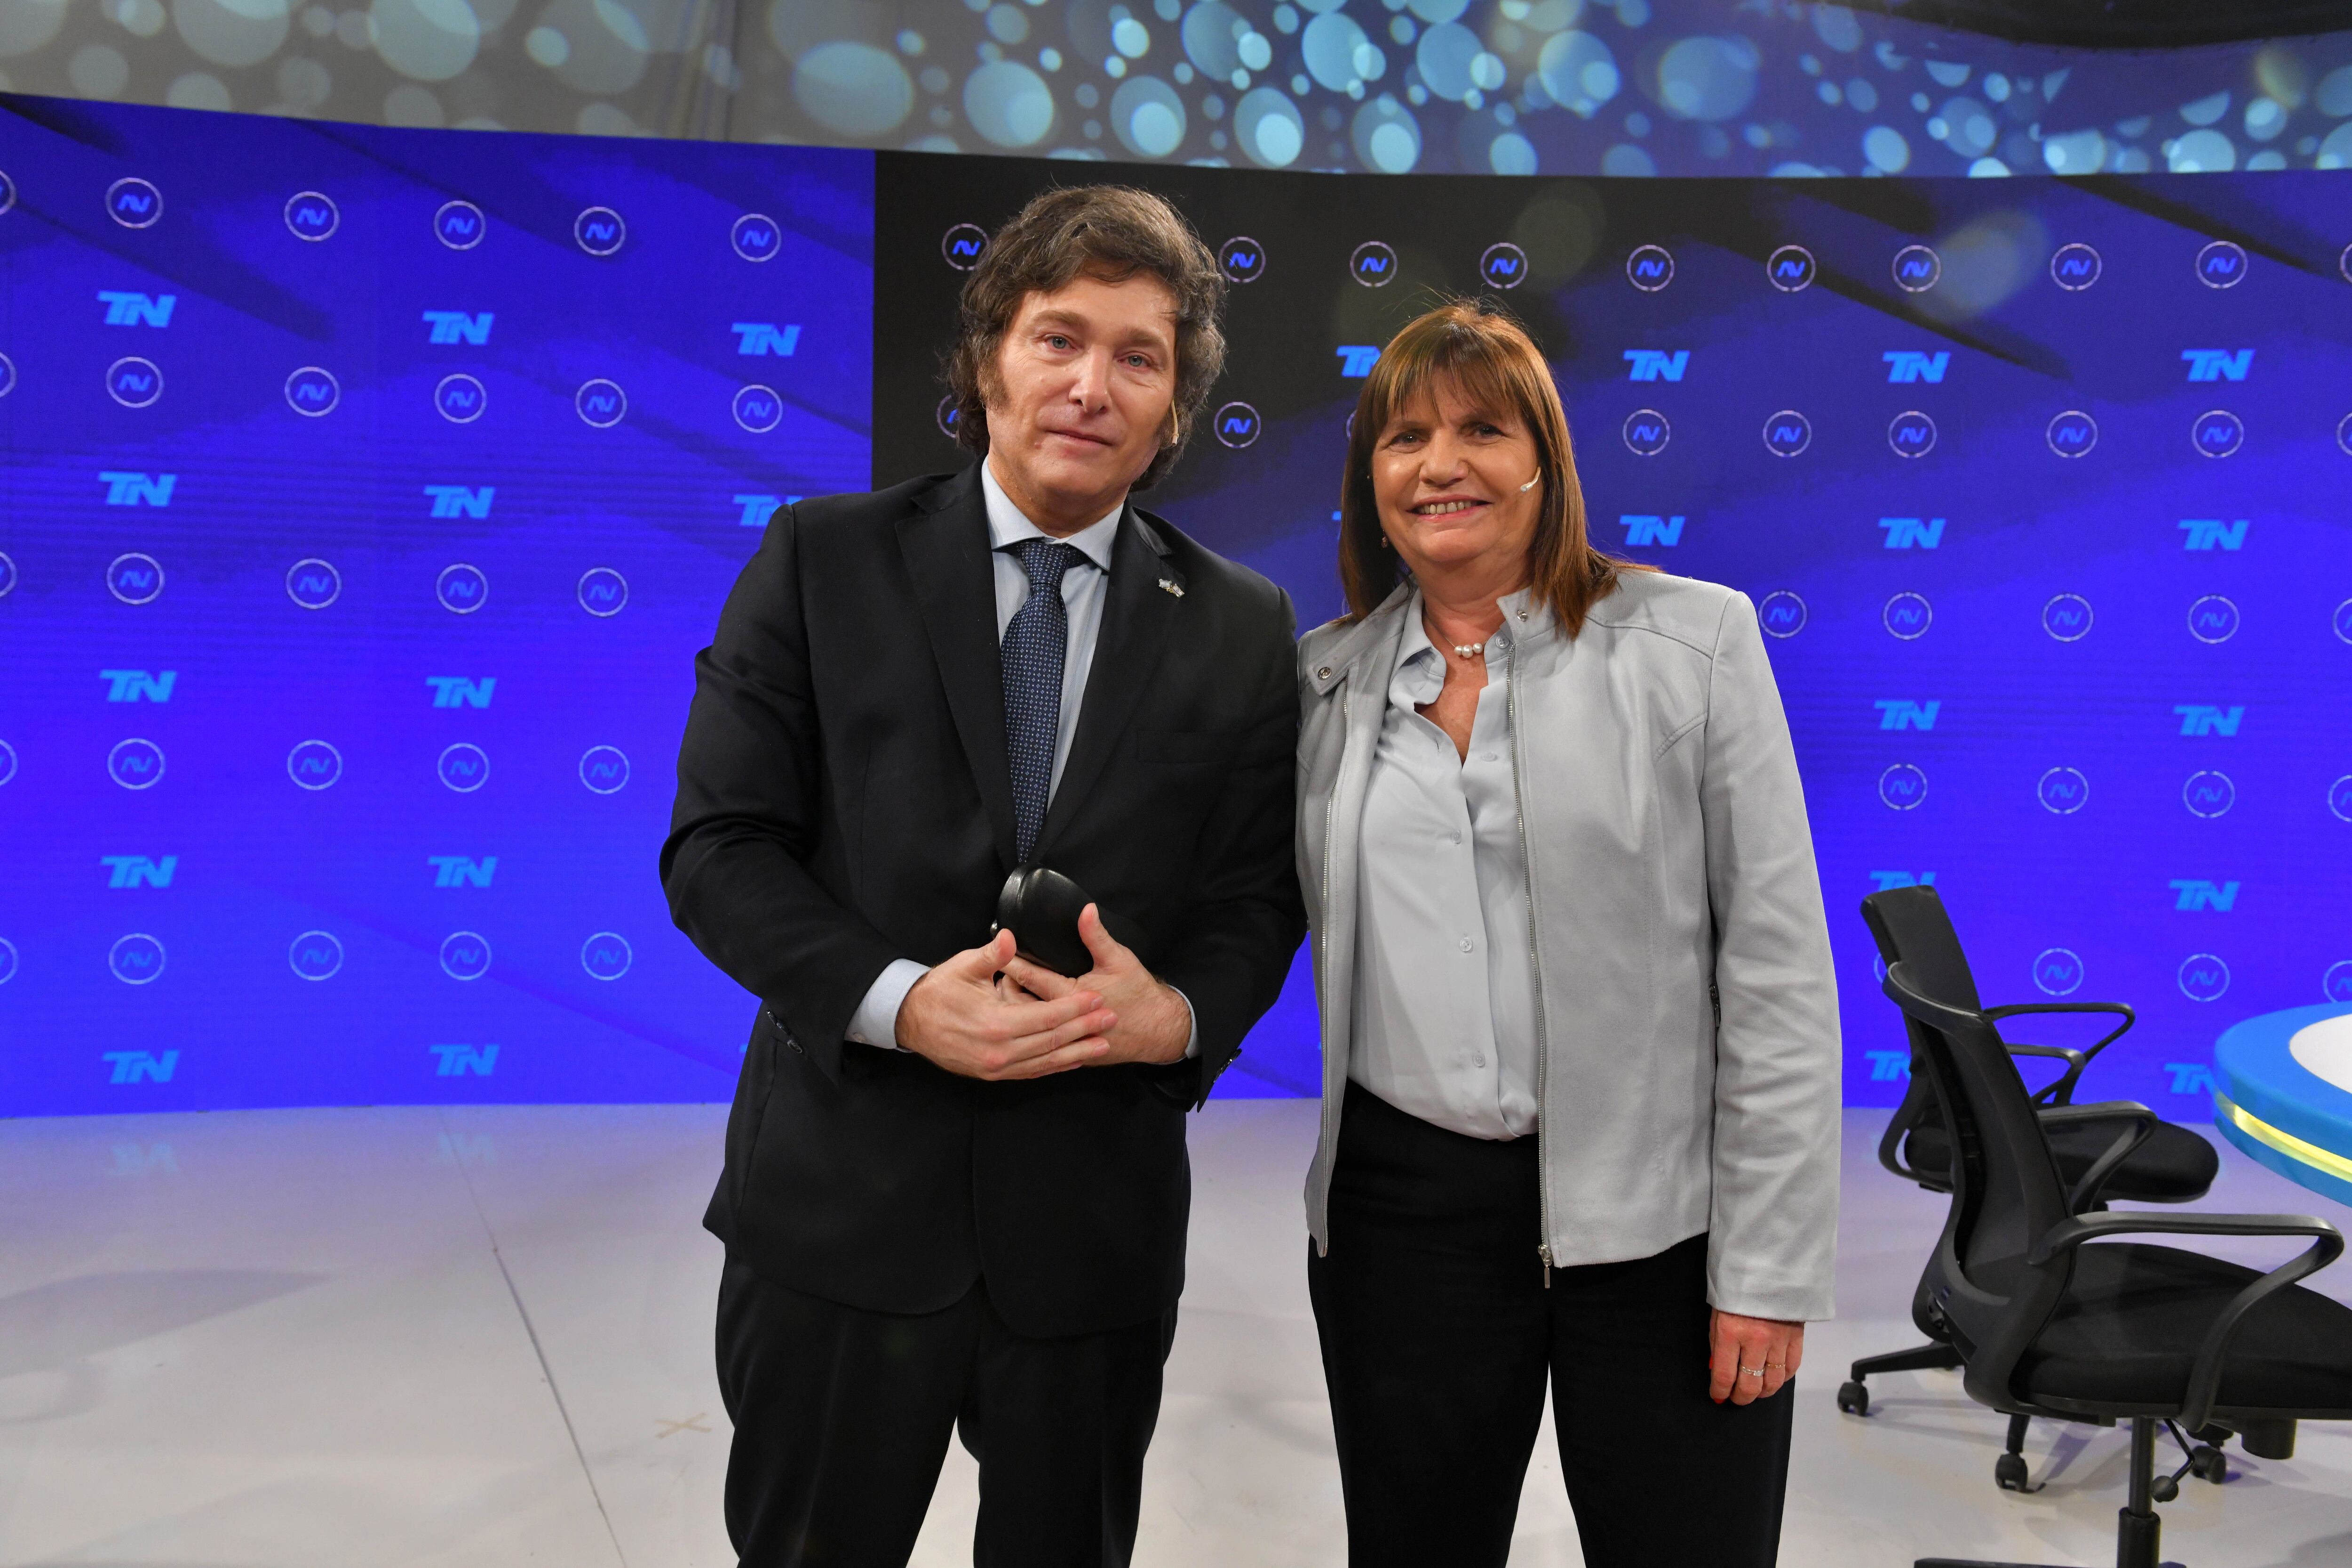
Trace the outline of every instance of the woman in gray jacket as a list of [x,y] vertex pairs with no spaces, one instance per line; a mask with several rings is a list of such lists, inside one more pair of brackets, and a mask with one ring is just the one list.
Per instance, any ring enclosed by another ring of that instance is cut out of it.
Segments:
[[1614,561],[1591,548],[1560,399],[1538,349],[1508,318],[1461,302],[1425,314],[1390,342],[1360,395],[1344,479],[1339,567],[1352,614],[1303,639],[1298,861],[1312,926],[1324,1047],[1323,1119],[1307,1191],[1310,1280],[1341,1464],[1352,1565],[1502,1565],[1549,1383],[1568,1489],[1591,1568],[1766,1568],[1775,1561],[1804,1321],[1830,1316],[1837,1186],[1839,1025],[1822,909],[1791,742],[1750,600],[1736,591]]

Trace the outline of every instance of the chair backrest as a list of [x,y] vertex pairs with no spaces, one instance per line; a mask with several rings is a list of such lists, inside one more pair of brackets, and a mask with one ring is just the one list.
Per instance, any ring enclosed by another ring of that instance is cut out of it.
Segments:
[[2066,1269],[2028,1270],[2023,1258],[2035,1241],[2069,1215],[2065,1189],[2026,1086],[1996,1030],[1974,1007],[1958,1008],[1925,994],[1907,960],[1890,967],[1886,992],[1904,1011],[1916,1055],[1931,1078],[1950,1127],[1952,1202],[1931,1273],[1943,1276],[1931,1293],[1965,1343],[1982,1344],[2019,1327],[2019,1310],[2033,1315],[2032,1303],[2011,1300],[2023,1288],[2039,1297],[2063,1288]]
[[[1981,1005],[1967,959],[1939,898],[1933,887],[1915,886],[1875,892],[1864,899],[1860,910],[1886,967],[1901,961],[1911,965],[1915,986],[1935,1000],[1972,1011]],[[1910,1174],[1901,1157],[1901,1142],[1914,1128],[1941,1124],[1942,1119],[1929,1079],[1917,1068],[1916,1051],[1908,1089],[1885,1130],[1878,1152],[1881,1164],[1894,1173]]]

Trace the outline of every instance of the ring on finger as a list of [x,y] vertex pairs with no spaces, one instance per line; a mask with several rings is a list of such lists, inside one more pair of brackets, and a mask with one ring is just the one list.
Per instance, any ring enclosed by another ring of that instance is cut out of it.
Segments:
[[1742,1366],[1738,1369],[1744,1374],[1761,1378],[1764,1374],[1765,1369],[1760,1367],[1751,1367]]

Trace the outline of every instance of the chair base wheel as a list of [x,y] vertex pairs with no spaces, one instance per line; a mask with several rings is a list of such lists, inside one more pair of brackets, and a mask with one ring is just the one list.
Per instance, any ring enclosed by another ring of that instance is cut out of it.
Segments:
[[2189,1462],[2191,1471],[2201,1479],[2218,1485],[2225,1479],[2227,1469],[2225,1457],[2218,1447],[2209,1445],[2201,1445],[2192,1452]]
[[2027,1464],[2021,1454],[2004,1453],[1997,1458],[1994,1469],[1995,1483],[2001,1490],[2023,1493],[2038,1491],[2041,1488],[2030,1483]]
[[1858,1380],[1846,1382],[1840,1386],[1836,1394],[1838,1407],[1842,1412],[1866,1417],[1869,1408],[1869,1394],[1864,1384]]

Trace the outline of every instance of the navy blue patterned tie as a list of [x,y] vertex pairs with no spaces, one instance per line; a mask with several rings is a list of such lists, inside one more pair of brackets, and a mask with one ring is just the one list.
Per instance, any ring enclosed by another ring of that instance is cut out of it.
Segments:
[[1048,804],[1059,725],[1068,635],[1067,614],[1062,593],[1063,575],[1082,558],[1076,546],[1046,539],[1029,539],[1012,546],[1029,582],[1029,596],[1006,625],[1000,648],[1004,700],[1005,734],[1015,813],[1017,863],[1026,863],[1039,834]]

